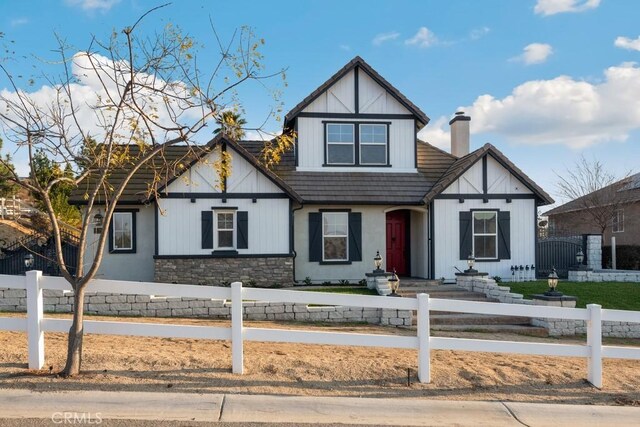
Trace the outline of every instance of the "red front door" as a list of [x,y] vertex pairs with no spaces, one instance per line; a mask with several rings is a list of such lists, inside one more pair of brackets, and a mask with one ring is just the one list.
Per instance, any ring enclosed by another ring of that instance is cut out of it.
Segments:
[[387,271],[391,271],[395,268],[397,274],[401,276],[406,276],[410,275],[408,264],[408,258],[409,254],[408,245],[408,211],[393,211],[386,214],[386,267]]

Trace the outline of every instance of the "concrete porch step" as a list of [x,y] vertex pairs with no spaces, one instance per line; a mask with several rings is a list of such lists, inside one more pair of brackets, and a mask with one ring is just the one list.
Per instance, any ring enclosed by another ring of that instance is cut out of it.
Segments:
[[453,325],[434,325],[430,328],[435,331],[445,331],[450,332],[454,331],[458,332],[479,332],[502,333],[513,333],[517,334],[541,337],[548,337],[548,332],[545,328],[523,325],[486,325],[464,324],[455,324]]
[[431,314],[430,319],[431,325],[513,325],[523,325],[530,326],[530,318],[517,316],[506,316],[488,315],[474,314],[459,313],[455,314]]

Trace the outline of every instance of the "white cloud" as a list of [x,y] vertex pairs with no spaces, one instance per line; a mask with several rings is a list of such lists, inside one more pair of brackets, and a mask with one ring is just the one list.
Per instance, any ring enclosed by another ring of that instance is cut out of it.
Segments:
[[488,34],[491,30],[489,27],[484,26],[484,27],[477,28],[472,30],[469,34],[469,38],[472,40],[477,40],[483,37]]
[[350,51],[351,49],[352,48],[348,45],[344,44],[340,44],[339,47],[341,50],[346,51]]
[[412,38],[405,40],[405,45],[413,45],[422,48],[426,48],[436,44],[438,40],[434,33],[426,27],[420,27],[416,34]]
[[16,27],[28,24],[29,23],[29,19],[24,17],[19,17],[21,18],[15,18],[10,21],[10,26],[12,27]]
[[614,46],[625,49],[632,50],[640,51],[640,35],[637,39],[632,39],[625,37],[620,36],[616,38],[614,42]]
[[382,33],[378,34],[373,38],[372,43],[375,46],[379,46],[388,41],[391,41],[397,39],[400,35],[401,34],[395,31],[391,31],[391,32]]
[[[106,57],[96,54],[76,53],[73,57],[71,67],[76,82],[69,85],[69,89],[80,127],[84,133],[90,135],[100,142],[107,130],[115,126],[118,142],[124,143],[129,142],[131,119],[137,116],[133,111],[125,108],[116,120],[115,111],[105,107],[105,102],[111,96],[115,104],[119,103],[115,79],[120,88],[125,84],[130,68],[129,64],[124,61],[114,63]],[[138,89],[137,94],[137,102],[145,112],[156,116],[155,122],[162,126],[175,127],[175,123],[190,124],[199,116],[199,112],[184,100],[189,97],[187,86],[180,82],[167,82],[148,74],[138,73],[137,81],[157,90],[162,90],[168,95],[166,98],[148,89]],[[45,85],[31,92],[21,91],[20,97],[29,99],[28,105],[33,105],[45,111],[58,106],[63,110],[59,114],[67,117],[65,124],[65,133],[69,139],[76,142],[82,139],[81,133],[69,116],[71,107],[67,102],[56,102],[59,92],[57,87]],[[15,113],[6,109],[5,105],[15,104],[19,98],[17,93],[3,88],[0,92],[0,107],[10,115]],[[158,127],[152,127],[152,132],[158,139],[162,140],[172,135]],[[51,127],[53,133],[57,128],[56,123],[46,115],[42,120]],[[12,129],[4,128],[4,135],[12,135]],[[16,162],[21,174],[26,166]],[[97,71],[92,70],[91,59]],[[5,127],[10,125],[4,120]]]
[[418,138],[423,141],[425,141],[442,149],[449,151],[450,147],[450,137],[448,119],[443,116],[434,121],[432,121],[418,133]]
[[575,13],[597,8],[599,5],[601,0],[538,0],[534,8],[535,13],[540,15],[547,16],[563,13]]
[[[640,67],[635,63],[625,63],[610,67],[604,71],[604,79],[598,83],[591,83],[566,76],[560,76],[554,79],[529,81],[518,86],[506,97],[499,99],[487,94],[478,97],[472,105],[460,108],[471,116],[471,129],[473,134],[491,133],[501,135],[512,143],[537,145],[558,144],[576,148],[586,147],[597,143],[618,142],[627,140],[631,131],[640,129]],[[449,132],[446,123],[439,120],[434,125],[440,125],[441,132]]]
[[545,62],[552,53],[553,55],[553,50],[552,46],[548,44],[538,43],[533,43],[524,47],[522,54],[517,56],[510,59],[512,61],[522,62],[527,65],[538,64]]
[[106,12],[110,10],[114,6],[122,0],[66,0],[67,5],[75,7],[79,6],[82,10],[90,12],[93,11],[99,11]]

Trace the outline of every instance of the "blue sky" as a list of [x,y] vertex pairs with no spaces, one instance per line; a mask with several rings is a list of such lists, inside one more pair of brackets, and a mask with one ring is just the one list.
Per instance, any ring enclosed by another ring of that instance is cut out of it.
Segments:
[[[608,168],[621,174],[628,169],[638,170],[640,155],[640,56],[640,1],[600,0],[373,1],[177,1],[153,15],[145,24],[145,31],[159,30],[168,22],[179,25],[203,44],[212,42],[209,17],[222,37],[229,36],[237,26],[248,25],[267,42],[263,50],[268,69],[288,68],[284,96],[285,110],[295,105],[353,57],[358,54],[416,104],[432,119],[420,136],[441,147],[448,148],[448,119],[461,106],[472,116],[472,150],[489,141],[553,195],[556,179],[553,171],[562,172],[581,154],[601,160]],[[55,48],[54,31],[79,48],[86,49],[91,34],[104,38],[112,31],[131,24],[137,17],[160,2],[136,0],[45,0],[41,1],[3,1],[0,5],[0,24],[6,40],[14,40],[18,52],[53,59],[51,50]],[[259,125],[270,107],[263,93],[247,90],[241,92],[249,125]],[[54,65],[37,64],[43,71],[56,70]],[[23,157],[16,155],[16,162],[24,172]],[[0,89],[7,89],[7,81],[0,78]],[[30,73],[18,67],[15,73]]]

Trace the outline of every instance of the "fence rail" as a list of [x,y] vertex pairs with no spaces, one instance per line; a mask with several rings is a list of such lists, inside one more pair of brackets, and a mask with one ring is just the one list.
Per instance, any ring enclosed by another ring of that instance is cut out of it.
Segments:
[[[438,299],[432,299],[426,294],[421,294],[416,298],[386,298],[375,296],[349,295],[268,289],[243,288],[239,281],[226,288],[187,285],[102,280],[94,280],[88,285],[87,292],[100,292],[231,300],[231,327],[218,327],[129,322],[84,320],[84,328],[86,333],[173,338],[230,340],[232,349],[232,373],[242,374],[244,367],[244,341],[257,341],[414,349],[418,351],[418,379],[425,384],[431,381],[430,350],[451,350],[587,358],[588,381],[598,388],[602,388],[602,358],[640,359],[640,347],[602,346],[602,321],[640,322],[640,312],[603,309],[599,305],[591,304],[585,309],[533,306]],[[405,336],[243,327],[242,304],[242,300],[352,306],[417,311],[418,326],[416,336]],[[587,345],[503,341],[430,336],[429,314],[431,310],[467,313],[537,317],[587,321]],[[67,319],[43,318],[43,289],[70,291],[70,286],[63,278],[43,276],[40,271],[30,271],[24,276],[0,275],[0,288],[27,289],[27,318],[0,317],[0,330],[27,331],[29,369],[41,369],[44,365],[44,332],[68,332],[72,321]]]

